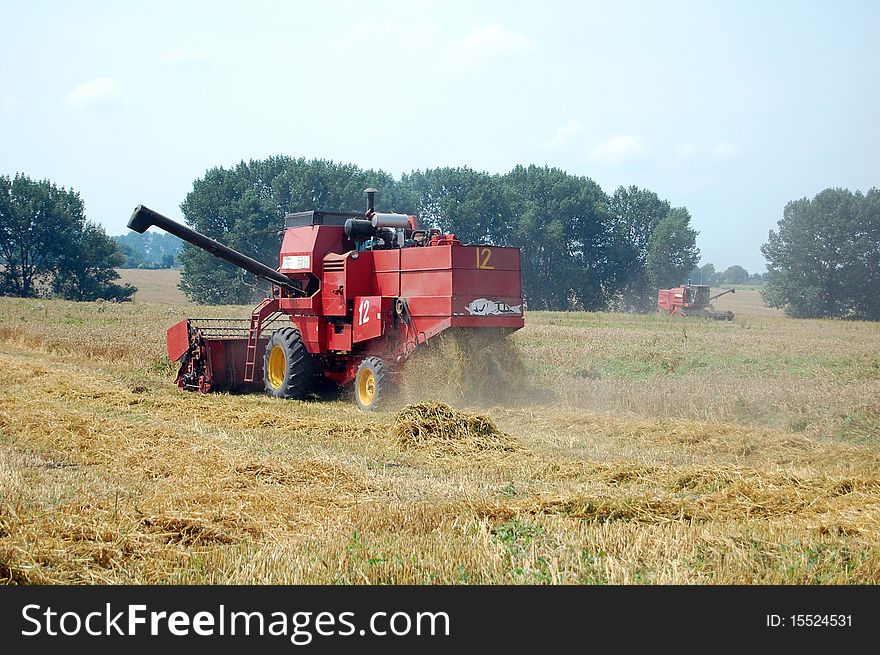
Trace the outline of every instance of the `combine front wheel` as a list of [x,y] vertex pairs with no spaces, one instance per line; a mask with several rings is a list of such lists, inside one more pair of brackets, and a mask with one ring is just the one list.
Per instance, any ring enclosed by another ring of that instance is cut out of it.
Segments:
[[354,391],[355,399],[360,409],[367,411],[371,411],[381,406],[392,392],[391,378],[387,367],[383,361],[376,357],[366,357],[358,368],[355,380],[355,387]]
[[310,390],[312,383],[311,357],[306,349],[298,330],[292,326],[275,330],[267,344],[263,361],[264,387],[267,394],[276,398],[297,399],[304,399]]

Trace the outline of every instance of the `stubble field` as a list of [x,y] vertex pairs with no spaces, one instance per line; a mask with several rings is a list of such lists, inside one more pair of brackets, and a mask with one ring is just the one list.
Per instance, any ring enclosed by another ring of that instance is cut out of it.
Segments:
[[[277,401],[261,395],[180,394],[172,384],[173,368],[164,355],[164,328],[188,315],[246,316],[248,307],[203,308],[157,297],[124,305],[0,298],[0,581],[19,583],[679,583],[691,584],[878,583],[880,571],[880,326],[870,323],[790,320],[762,307],[755,292],[741,292],[733,323],[612,314],[527,313],[527,327],[514,335],[508,353],[520,353],[525,395],[495,384],[490,404],[456,408],[489,417],[503,434],[492,440],[402,440],[394,411],[364,415],[349,401]],[[444,399],[440,383],[415,385],[405,401]],[[422,369],[409,372],[414,381],[427,375]]]

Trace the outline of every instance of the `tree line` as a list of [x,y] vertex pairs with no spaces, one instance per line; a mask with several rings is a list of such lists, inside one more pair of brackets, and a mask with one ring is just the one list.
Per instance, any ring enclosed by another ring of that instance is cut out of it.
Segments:
[[75,190],[62,188],[47,180],[34,181],[21,173],[14,177],[0,176],[0,295],[12,295],[22,297],[53,296],[71,300],[129,300],[137,289],[131,285],[121,285],[114,283],[119,277],[115,270],[124,260],[116,244],[99,225],[86,219],[82,200]]
[[[424,225],[455,233],[465,242],[513,246],[521,248],[524,295],[529,309],[650,311],[655,308],[656,291],[688,280],[710,284],[740,284],[762,280],[764,301],[794,317],[880,320],[880,189],[863,192],[837,188],[787,203],[782,218],[761,249],[769,265],[764,276],[751,275],[740,265],[716,272],[712,263],[697,267],[696,234],[686,207],[673,207],[648,188],[620,187],[608,195],[591,179],[548,167],[518,166],[505,174],[491,174],[466,168],[439,168],[405,174],[398,180],[386,172],[326,161],[277,157],[244,163],[230,169],[214,168],[195,181],[181,207],[189,225],[255,258],[271,264],[277,263],[284,213],[307,209],[363,209],[365,186],[381,188],[378,204],[380,210],[417,213]],[[77,300],[130,299],[136,288],[117,284],[116,268],[140,260],[170,264],[181,243],[169,235],[150,234],[136,244],[124,236],[112,240],[99,225],[86,219],[79,193],[19,174],[0,177],[0,295],[51,296]],[[177,255],[182,268],[181,289],[199,303],[249,303],[266,292],[249,274],[187,244]]]
[[[354,165],[282,156],[240,163],[232,169],[214,168],[197,180],[181,206],[188,225],[260,261],[277,263],[284,213],[302,210],[356,210],[365,207],[364,187],[378,187],[377,205],[380,210],[418,214],[422,225],[454,233],[465,242],[520,247],[524,298],[529,310],[607,310],[650,311],[656,307],[656,289],[681,283],[699,260],[696,237],[687,208],[673,206],[651,190],[622,186],[609,196],[592,179],[549,167],[519,166],[505,174],[491,174],[464,167],[438,168],[404,174],[398,179],[383,171],[360,168]],[[186,244],[177,258],[182,265],[181,290],[196,302],[240,304],[254,301],[265,291],[246,273]]]
[[708,263],[692,270],[688,277],[692,284],[703,284],[712,286],[723,285],[752,284],[762,284],[765,280],[765,274],[756,273],[750,274],[747,269],[739,265],[733,265],[722,271],[717,271],[712,263]]
[[164,269],[174,268],[176,264],[176,258],[183,242],[174,235],[151,231],[142,234],[131,231],[126,234],[111,237],[117,244],[125,259],[119,268]]

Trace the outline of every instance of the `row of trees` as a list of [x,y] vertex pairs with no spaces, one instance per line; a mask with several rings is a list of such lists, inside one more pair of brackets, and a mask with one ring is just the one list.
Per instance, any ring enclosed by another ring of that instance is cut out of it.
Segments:
[[[189,225],[263,262],[276,262],[280,245],[279,232],[286,212],[311,209],[348,210],[365,207],[364,187],[372,186],[381,190],[376,202],[381,210],[418,213],[423,226],[433,226],[457,234],[465,242],[521,247],[524,296],[530,309],[651,310],[656,306],[656,288],[680,284],[699,259],[695,234],[687,208],[675,208],[650,190],[623,186],[609,196],[593,180],[548,167],[518,166],[506,174],[490,174],[466,168],[441,168],[409,173],[396,180],[389,173],[326,161],[275,157],[264,160],[244,162],[232,169],[214,168],[196,182],[181,207]],[[194,301],[209,303],[247,303],[264,293],[250,276],[187,244],[178,257],[182,266],[181,289]]]
[[174,235],[150,231],[143,234],[131,231],[126,234],[111,237],[118,245],[125,258],[120,267],[125,268],[156,269],[160,268],[166,269],[175,267],[177,254],[182,246],[182,241]]
[[13,178],[0,175],[0,294],[30,297],[51,295],[72,300],[129,300],[136,290],[132,285],[116,285],[119,275],[113,270],[125,260],[116,244],[99,225],[86,220],[83,203],[78,193],[71,189],[60,188],[47,180],[35,181],[19,173]]
[[764,275],[757,273],[751,274],[743,267],[739,265],[734,265],[729,267],[723,271],[717,271],[712,263],[708,263],[702,266],[697,267],[690,273],[689,278],[693,284],[705,284],[713,286],[724,284],[725,285],[748,284],[761,284],[765,279]]
[[804,198],[787,203],[777,231],[770,231],[768,240],[761,249],[768,262],[768,280],[763,293],[765,300],[770,306],[784,308],[789,316],[817,318],[831,317],[880,320],[880,190],[873,188],[864,194],[839,188],[828,188],[811,199]]
[[[365,186],[381,187],[380,209],[419,213],[422,223],[456,233],[467,242],[521,247],[524,293],[531,309],[616,309],[641,311],[654,309],[656,288],[673,286],[688,278],[710,284],[739,284],[763,279],[765,301],[795,317],[836,317],[880,320],[880,189],[864,193],[835,188],[786,204],[782,220],[761,249],[769,264],[765,276],[751,275],[738,265],[717,273],[711,263],[697,268],[696,235],[686,208],[675,208],[647,189],[619,187],[610,197],[592,180],[547,167],[520,166],[501,176],[461,168],[444,168],[413,172],[396,181],[387,173],[324,161],[278,157],[240,164],[232,170],[214,168],[196,182],[181,207],[190,225],[262,261],[276,262],[283,214],[302,208],[331,209],[363,207]],[[0,175],[0,294],[30,297],[49,294],[75,300],[130,299],[136,288],[118,285],[114,267],[159,253],[168,264],[181,243],[170,235],[148,234],[132,246],[127,235],[118,238],[129,255],[97,225],[85,219],[83,202],[76,192],[18,174],[14,179]],[[182,289],[194,300],[211,303],[244,303],[264,292],[242,271],[188,245],[181,251]]]

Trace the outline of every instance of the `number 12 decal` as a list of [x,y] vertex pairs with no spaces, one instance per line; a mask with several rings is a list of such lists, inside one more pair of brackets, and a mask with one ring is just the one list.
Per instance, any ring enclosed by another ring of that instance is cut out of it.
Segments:
[[478,269],[493,270],[495,267],[489,264],[492,252],[490,248],[486,247],[476,247],[476,266]]
[[369,311],[370,303],[368,298],[363,298],[359,306],[358,313],[359,318],[358,323],[359,325],[363,325],[369,321]]

